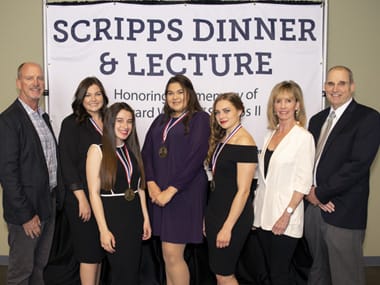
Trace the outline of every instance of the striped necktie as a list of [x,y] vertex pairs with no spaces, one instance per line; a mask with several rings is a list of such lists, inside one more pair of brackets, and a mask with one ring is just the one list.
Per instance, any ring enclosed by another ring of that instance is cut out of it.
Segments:
[[334,119],[336,116],[334,111],[332,111],[329,115],[322,128],[317,145],[315,157],[315,161],[318,161],[320,157],[322,151],[325,144],[330,130]]

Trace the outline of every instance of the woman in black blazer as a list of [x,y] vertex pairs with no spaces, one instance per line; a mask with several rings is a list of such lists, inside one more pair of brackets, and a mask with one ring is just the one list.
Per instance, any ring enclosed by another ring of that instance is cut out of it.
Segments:
[[99,144],[101,140],[103,125],[103,117],[108,101],[103,85],[96,77],[87,77],[81,81],[75,93],[75,97],[72,105],[73,113],[63,120],[59,137],[59,149],[61,158],[63,177],[66,190],[65,211],[69,221],[75,257],[80,264],[80,277],[82,285],[89,284],[98,284],[100,273],[100,264],[105,254],[100,245],[99,234],[92,212],[90,205],[87,186],[85,167],[88,148],[92,144]]

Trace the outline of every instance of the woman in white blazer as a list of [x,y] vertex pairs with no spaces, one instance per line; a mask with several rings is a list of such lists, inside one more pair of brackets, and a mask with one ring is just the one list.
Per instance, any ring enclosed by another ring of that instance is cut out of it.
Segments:
[[303,236],[303,221],[304,217],[303,198],[309,191],[312,184],[312,178],[315,149],[313,137],[305,128],[306,120],[302,91],[298,84],[293,81],[283,81],[274,86],[269,99],[267,112],[269,132],[265,138],[261,154],[259,156],[259,182],[254,201],[254,226],[258,231],[258,237],[264,253],[272,285],[284,284],[294,284],[289,270],[291,261],[299,238]]

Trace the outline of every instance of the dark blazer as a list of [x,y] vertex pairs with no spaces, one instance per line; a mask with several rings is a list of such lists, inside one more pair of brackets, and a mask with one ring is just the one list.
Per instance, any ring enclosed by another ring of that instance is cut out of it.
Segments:
[[[369,189],[369,183],[370,167],[378,151],[380,140],[380,116],[377,111],[366,106],[359,104],[353,99],[332,130],[327,140],[320,158],[316,171],[316,197],[324,204],[332,200],[335,206],[335,212],[331,213],[321,212],[324,219],[329,224],[344,228],[353,229],[366,229]],[[328,115],[330,108],[327,108],[312,117],[309,124],[309,129],[317,143],[322,126]]]
[[[48,170],[40,140],[37,132],[27,113],[18,99],[13,103],[0,115],[0,132],[2,137],[0,140],[0,180],[3,190],[3,200],[4,218],[7,223],[21,225],[30,220],[33,216],[37,214],[42,222],[46,220],[51,216],[51,195],[50,191]],[[60,187],[57,187],[59,204],[61,205],[62,193]],[[52,132],[53,133],[47,114],[44,119]]]
[[[86,164],[87,152],[91,144],[101,144],[101,134],[97,132],[87,117],[82,123],[77,123],[75,114],[71,114],[62,121],[60,134],[59,135],[59,149],[61,160],[62,171],[64,183],[67,191],[74,191],[82,188],[88,195],[86,176]],[[66,198],[75,198],[69,192]]]

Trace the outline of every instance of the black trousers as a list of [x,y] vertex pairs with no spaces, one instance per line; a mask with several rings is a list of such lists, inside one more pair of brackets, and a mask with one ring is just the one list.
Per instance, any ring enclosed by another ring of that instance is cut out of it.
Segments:
[[294,276],[291,271],[291,265],[292,259],[299,239],[283,235],[275,235],[270,231],[258,229],[258,236],[259,242],[263,250],[266,263],[272,285],[291,285],[295,284]]

